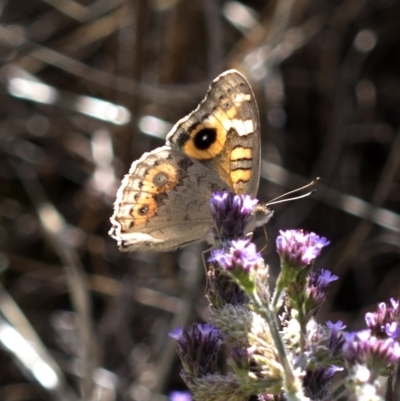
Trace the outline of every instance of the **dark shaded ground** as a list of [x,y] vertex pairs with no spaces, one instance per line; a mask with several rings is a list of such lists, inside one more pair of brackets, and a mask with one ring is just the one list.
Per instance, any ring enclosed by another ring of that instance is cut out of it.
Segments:
[[[279,229],[300,227],[330,238],[331,244],[317,263],[341,277],[331,288],[329,300],[318,319],[342,320],[352,329],[362,328],[364,312],[398,294],[400,279],[399,217],[400,109],[400,0],[307,0],[251,1],[244,3],[203,0],[107,0],[2,0],[0,34],[1,82],[0,117],[0,231],[2,282],[0,301],[0,399],[9,400],[80,399],[70,393],[79,389],[87,400],[93,384],[98,400],[166,400],[162,395],[182,386],[174,345],[166,335],[174,327],[207,318],[200,244],[169,254],[120,253],[108,233],[115,193],[122,176],[142,153],[162,145],[164,140],[141,132],[145,116],[156,116],[172,124],[187,113],[201,100],[210,81],[226,68],[237,68],[247,76],[257,96],[261,118],[264,167],[258,197],[265,202],[320,175],[322,182],[313,198],[276,206],[274,219],[267,227],[270,245],[264,253],[274,279],[278,265],[273,244]],[[41,371],[40,361],[47,361],[55,368],[55,389],[47,389],[31,379],[31,372],[18,363],[4,347],[13,328],[37,347],[40,357],[19,345],[30,369]],[[260,249],[265,242],[261,229],[256,235]],[[252,7],[252,14],[246,14],[245,4]]]

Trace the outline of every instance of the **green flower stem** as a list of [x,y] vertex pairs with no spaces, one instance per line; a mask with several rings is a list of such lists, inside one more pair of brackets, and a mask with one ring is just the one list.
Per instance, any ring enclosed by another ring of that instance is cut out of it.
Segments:
[[274,292],[271,300],[272,310],[277,313],[281,305],[282,294],[289,285],[295,281],[299,274],[299,269],[294,268],[283,261],[281,261],[281,271],[277,279]]
[[[284,381],[284,388],[286,395],[288,401],[303,401],[310,400],[304,396],[301,383],[296,378],[289,363],[284,345],[280,336],[275,317],[275,313],[267,306],[263,302],[258,295],[254,280],[247,272],[243,272],[241,269],[237,269],[229,273],[230,277],[243,289],[253,302],[253,309],[263,317],[267,322],[279,356],[280,362],[283,368]],[[280,284],[284,284],[281,280]]]
[[306,323],[304,318],[302,317],[304,316],[299,316],[300,322],[299,320],[300,326],[300,347],[301,353],[303,353],[305,348],[305,344],[306,340],[305,341],[306,329]]
[[284,386],[286,394],[288,400],[293,401],[302,401],[309,399],[303,395],[301,382],[297,381],[287,358],[286,351],[278,330],[275,318],[275,314],[267,307],[263,303],[256,292],[254,291],[248,294],[251,298],[254,304],[256,311],[266,320],[268,324],[277,349],[281,364],[283,368],[284,380]]
[[280,302],[282,298],[283,289],[284,287],[279,285],[279,275],[277,283],[275,287],[274,292],[272,296],[271,303],[272,309],[273,309],[275,313],[277,313],[280,307]]

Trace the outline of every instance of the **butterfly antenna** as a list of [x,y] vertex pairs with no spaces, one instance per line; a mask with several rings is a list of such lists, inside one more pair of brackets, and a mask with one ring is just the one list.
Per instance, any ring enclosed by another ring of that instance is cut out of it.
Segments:
[[306,185],[304,186],[285,193],[273,199],[269,202],[266,204],[271,205],[281,203],[289,201],[301,199],[309,196],[315,193],[317,191],[314,189],[310,191],[305,194],[294,197],[283,199],[290,195],[298,192],[308,188],[315,185],[320,181],[320,180],[319,176],[312,181]]
[[264,250],[268,247],[268,236],[265,226],[267,225],[263,224],[262,226],[263,228],[264,234],[266,241],[265,245],[262,248],[259,252],[261,253],[265,251]]

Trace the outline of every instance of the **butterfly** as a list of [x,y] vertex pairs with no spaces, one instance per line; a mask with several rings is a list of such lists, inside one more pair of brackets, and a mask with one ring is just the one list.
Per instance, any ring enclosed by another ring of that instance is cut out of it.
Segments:
[[[170,251],[206,239],[211,243],[213,222],[210,212],[209,200],[213,192],[223,190],[241,194],[257,195],[260,176],[261,148],[259,114],[254,94],[247,80],[237,70],[228,70],[217,77],[210,85],[205,97],[194,111],[177,122],[168,134],[165,145],[143,154],[141,158],[133,162],[128,173],[123,179],[117,194],[111,219],[112,226],[109,235],[117,240],[120,251],[148,250],[161,251]],[[246,231],[249,232],[268,221],[273,213],[265,206],[259,204]]]

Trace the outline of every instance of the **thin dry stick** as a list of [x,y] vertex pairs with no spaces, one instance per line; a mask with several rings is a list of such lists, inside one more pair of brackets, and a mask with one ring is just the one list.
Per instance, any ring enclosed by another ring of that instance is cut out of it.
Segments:
[[63,218],[49,201],[45,192],[35,174],[33,170],[23,165],[21,160],[20,164],[13,163],[14,168],[32,201],[35,206],[45,234],[53,246],[64,266],[71,296],[71,301],[79,317],[81,339],[83,343],[81,358],[86,367],[83,371],[81,388],[84,399],[88,399],[92,392],[94,386],[93,379],[93,372],[98,366],[98,362],[97,343],[93,328],[91,300],[86,282],[86,277],[83,266],[76,251],[70,246],[65,243],[61,237],[66,228]]

